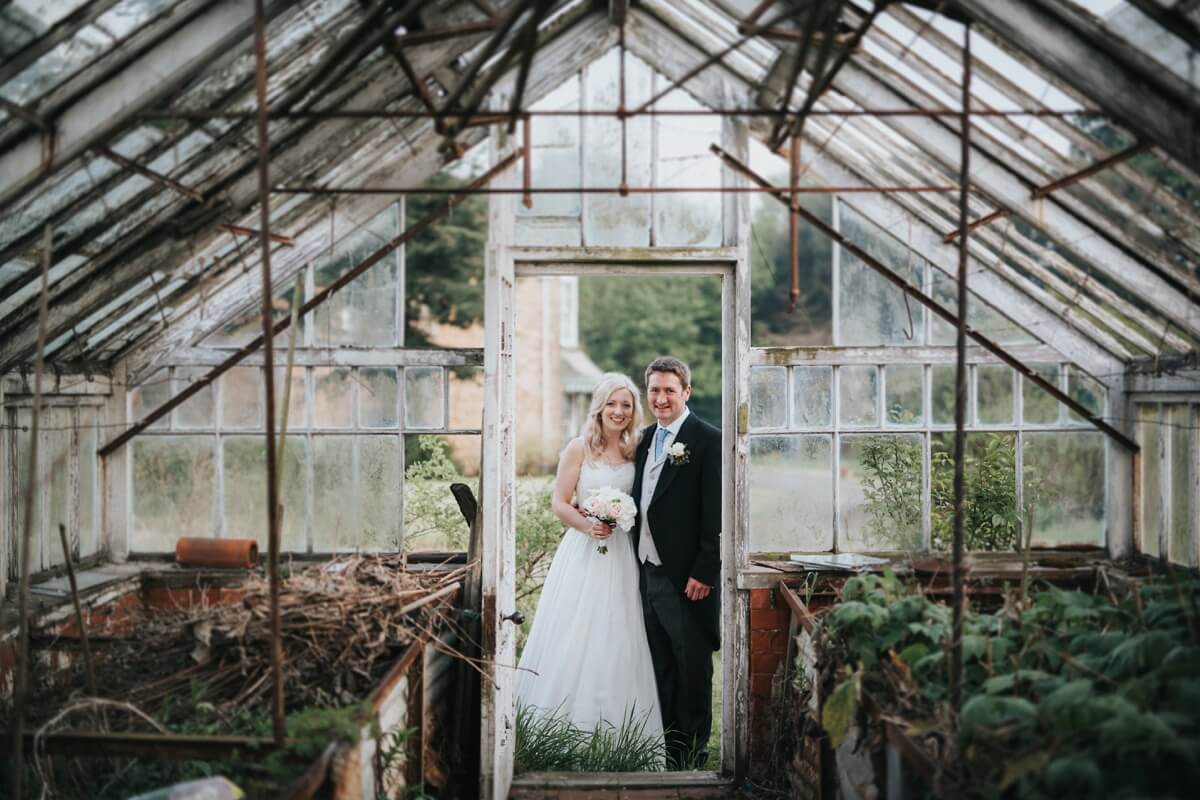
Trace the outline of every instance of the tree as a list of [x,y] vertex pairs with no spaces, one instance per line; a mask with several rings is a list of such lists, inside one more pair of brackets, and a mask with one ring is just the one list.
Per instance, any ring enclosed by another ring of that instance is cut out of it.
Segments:
[[[420,327],[423,320],[466,328],[483,319],[483,299],[484,254],[487,236],[487,201],[484,195],[473,195],[460,204],[445,218],[425,230],[406,245],[406,275],[405,294],[406,344],[411,347],[429,346],[428,333]],[[411,224],[448,202],[447,195],[415,194],[407,197],[407,224]],[[431,178],[427,186],[439,188],[461,185],[461,181],[444,172]]]
[[578,296],[581,347],[601,369],[628,374],[645,392],[644,367],[659,355],[673,355],[688,363],[693,373],[693,390],[689,407],[710,423],[719,426],[721,421],[721,321],[722,312],[720,283],[716,278],[644,277],[582,277]]

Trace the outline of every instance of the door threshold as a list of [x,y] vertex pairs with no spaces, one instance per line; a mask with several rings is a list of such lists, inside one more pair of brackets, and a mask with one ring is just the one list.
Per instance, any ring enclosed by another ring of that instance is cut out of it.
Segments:
[[611,789],[717,787],[731,787],[734,779],[714,771],[698,771],[633,772],[532,772],[515,775],[512,784],[513,788],[530,789],[577,789],[600,788]]

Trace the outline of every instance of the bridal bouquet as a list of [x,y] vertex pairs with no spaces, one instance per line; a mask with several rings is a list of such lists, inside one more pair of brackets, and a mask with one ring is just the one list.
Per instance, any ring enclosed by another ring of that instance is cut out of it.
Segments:
[[[590,490],[589,495],[581,504],[580,510],[586,516],[616,528],[631,529],[636,513],[636,508],[632,496],[608,486],[597,489]],[[606,544],[602,543],[597,548],[597,553],[606,554],[608,550]]]

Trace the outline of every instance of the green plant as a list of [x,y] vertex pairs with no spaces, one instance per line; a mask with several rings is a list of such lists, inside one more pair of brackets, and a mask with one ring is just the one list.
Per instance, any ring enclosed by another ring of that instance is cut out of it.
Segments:
[[645,728],[648,715],[629,710],[618,727],[603,721],[590,731],[578,728],[560,714],[541,712],[520,704],[517,709],[515,766],[517,771],[570,771],[603,772],[659,771],[663,768],[666,747],[662,738],[646,735]]
[[[1019,549],[1018,533],[1019,519],[1016,494],[1016,438],[1004,432],[968,435],[964,466],[964,544],[967,550],[981,551]],[[935,440],[931,456],[931,529],[932,547],[936,550],[949,550],[952,544],[954,509],[953,476],[954,466],[952,434]]]
[[886,549],[914,549],[920,545],[921,527],[921,501],[923,458],[921,442],[908,436],[869,436],[862,441],[861,466],[864,472],[863,487],[869,520],[868,527],[875,540],[884,543]]

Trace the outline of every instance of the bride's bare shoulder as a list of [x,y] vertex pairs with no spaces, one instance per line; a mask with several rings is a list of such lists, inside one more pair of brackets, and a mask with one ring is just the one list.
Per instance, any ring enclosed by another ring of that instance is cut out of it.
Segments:
[[569,441],[564,448],[560,457],[561,460],[582,461],[586,454],[586,444],[582,437],[575,437]]

